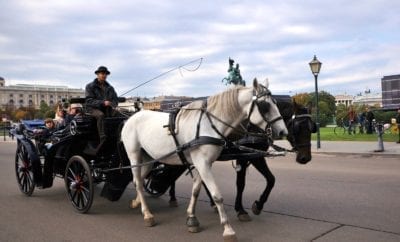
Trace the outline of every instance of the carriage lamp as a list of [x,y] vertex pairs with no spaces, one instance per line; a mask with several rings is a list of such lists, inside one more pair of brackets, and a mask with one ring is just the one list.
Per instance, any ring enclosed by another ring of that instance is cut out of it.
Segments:
[[311,70],[311,71],[315,78],[315,91],[316,115],[317,135],[317,148],[318,150],[321,146],[320,141],[320,132],[319,113],[319,107],[318,102],[319,104],[318,91],[318,75],[320,71],[322,64],[317,58],[315,54],[313,60],[309,63]]

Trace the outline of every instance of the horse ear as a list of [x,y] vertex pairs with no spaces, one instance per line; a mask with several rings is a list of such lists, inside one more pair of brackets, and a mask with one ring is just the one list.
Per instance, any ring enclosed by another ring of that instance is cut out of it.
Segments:
[[264,81],[264,84],[267,89],[269,85],[269,81],[267,77]]
[[297,112],[299,108],[299,105],[296,103],[295,98],[292,98],[293,108],[294,113],[298,113]]
[[257,78],[254,78],[253,83],[253,87],[256,89],[258,89],[258,83]]

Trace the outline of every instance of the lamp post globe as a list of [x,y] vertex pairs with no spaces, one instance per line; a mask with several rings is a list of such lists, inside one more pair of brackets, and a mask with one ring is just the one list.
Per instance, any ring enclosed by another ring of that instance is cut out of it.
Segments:
[[315,54],[313,60],[309,63],[311,71],[314,76],[315,80],[315,94],[316,116],[317,136],[317,148],[318,150],[321,146],[320,139],[320,131],[319,112],[319,107],[318,102],[319,104],[318,89],[318,75],[320,71],[322,64],[317,58]]

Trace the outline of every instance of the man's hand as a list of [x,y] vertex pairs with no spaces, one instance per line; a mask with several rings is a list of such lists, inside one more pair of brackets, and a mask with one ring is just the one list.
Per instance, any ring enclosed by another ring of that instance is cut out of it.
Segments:
[[105,102],[104,100],[104,106],[111,106],[112,104],[112,102],[106,100]]

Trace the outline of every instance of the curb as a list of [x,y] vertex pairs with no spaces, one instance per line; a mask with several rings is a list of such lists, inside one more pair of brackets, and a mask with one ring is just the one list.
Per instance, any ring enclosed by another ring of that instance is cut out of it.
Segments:
[[387,153],[383,153],[386,151],[380,152],[366,152],[362,153],[352,152],[338,152],[320,151],[312,151],[313,154],[323,154],[339,156],[358,156],[367,158],[370,157],[392,158],[400,158],[400,154]]

